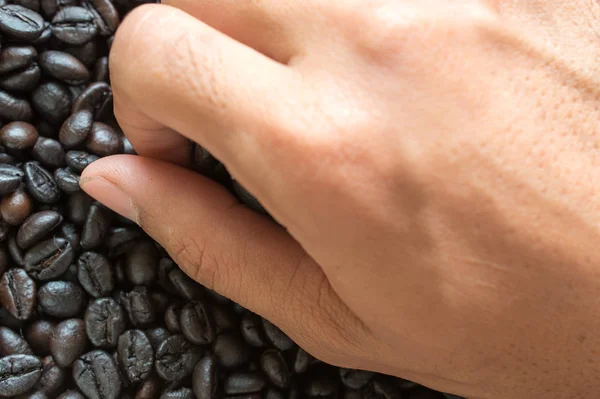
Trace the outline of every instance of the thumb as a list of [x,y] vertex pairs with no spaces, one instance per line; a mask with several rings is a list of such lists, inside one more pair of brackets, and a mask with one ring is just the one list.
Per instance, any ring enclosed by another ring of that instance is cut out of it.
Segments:
[[119,155],[99,160],[90,165],[82,174],[82,188],[90,195],[118,213],[135,221],[167,250],[177,264],[193,279],[270,320],[308,350],[314,347],[319,354],[328,356],[316,347],[330,337],[344,336],[348,327],[350,313],[334,292],[322,270],[283,229],[262,216],[256,214],[240,203],[221,186],[184,168],[153,159],[124,155]]

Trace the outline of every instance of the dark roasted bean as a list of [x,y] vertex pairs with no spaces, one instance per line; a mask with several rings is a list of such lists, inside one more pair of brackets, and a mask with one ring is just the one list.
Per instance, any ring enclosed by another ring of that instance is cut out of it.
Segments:
[[271,382],[275,386],[282,389],[287,389],[291,382],[292,375],[282,354],[276,350],[267,350],[261,355],[260,362],[261,369],[263,372]]
[[128,251],[125,264],[127,277],[132,284],[137,285],[149,285],[154,282],[159,259],[158,252],[153,242],[144,240],[138,242]]
[[60,168],[56,169],[53,176],[59,188],[64,192],[68,194],[72,194],[81,191],[79,183],[80,179],[79,175],[75,174],[68,168],[64,169]]
[[82,310],[85,304],[85,293],[79,284],[67,281],[51,281],[39,288],[38,295],[38,301],[41,313],[51,316],[64,319],[78,315]]
[[161,343],[165,340],[171,335],[169,331],[163,327],[155,327],[145,331],[148,338],[154,350],[157,350]]
[[108,258],[100,253],[92,252],[86,252],[79,257],[78,262],[78,280],[90,296],[97,298],[104,296],[110,293],[113,289],[115,285],[115,280],[113,268]]
[[3,146],[8,149],[13,150],[22,150],[30,148],[34,146],[39,136],[35,127],[27,122],[12,122],[5,125],[0,131],[0,138]]
[[65,153],[60,143],[55,140],[50,138],[40,137],[37,141],[31,152],[34,159],[38,161],[43,165],[53,169],[65,165]]
[[13,262],[20,267],[24,267],[25,263],[23,253],[16,241],[16,234],[12,234],[8,240],[7,248]]
[[155,368],[158,375],[163,379],[167,381],[178,381],[183,379],[191,374],[199,358],[200,354],[199,349],[194,347],[181,335],[175,335],[169,337],[160,344],[156,352],[155,361]]
[[208,306],[204,303],[199,301],[192,301],[183,306],[180,313],[179,322],[179,326],[184,336],[193,344],[202,345],[210,344],[214,339],[216,334],[214,322]]
[[33,118],[33,111],[31,106],[27,100],[14,96],[6,91],[0,90],[0,118],[10,121],[31,121]]
[[224,392],[229,395],[240,395],[260,392],[265,386],[266,382],[263,376],[257,372],[232,372],[224,379]]
[[218,371],[216,359],[210,355],[206,355],[198,361],[194,369],[192,377],[192,383],[193,391],[197,399],[211,399],[215,397],[218,385]]
[[155,320],[156,315],[152,299],[148,292],[147,287],[139,286],[133,290],[128,292],[124,292],[120,294],[121,303],[125,309],[131,323],[137,327],[143,327],[152,324]]
[[94,14],[95,22],[98,27],[99,34],[103,36],[109,36],[114,34],[120,22],[120,18],[118,12],[110,0],[84,0],[82,5]]
[[217,334],[233,330],[238,330],[239,324],[238,316],[231,310],[229,306],[216,304],[212,306],[212,312],[216,330]]
[[366,392],[373,392],[376,398],[387,399],[401,399],[402,395],[396,387],[388,380],[383,378],[379,379],[374,378],[371,385],[366,386]]
[[301,374],[307,371],[310,364],[313,359],[313,357],[301,348],[297,347],[292,356],[292,362],[291,360],[292,368],[293,372],[297,374]]
[[32,276],[40,280],[49,280],[61,276],[67,269],[75,257],[74,251],[69,241],[63,238],[53,238],[42,242],[30,249],[26,254],[24,258],[24,267]]
[[31,215],[26,219],[20,227],[17,234],[17,243],[22,249],[26,249],[37,243],[42,239],[50,234],[62,222],[63,218],[59,213],[52,211],[42,211]]
[[247,347],[237,331],[233,332],[226,332],[219,335],[213,343],[212,348],[213,352],[217,358],[221,366],[232,369],[240,367],[248,361],[249,353]]
[[159,399],[194,399],[194,395],[191,389],[186,387],[183,387],[179,388],[165,391],[160,397]]
[[63,50],[79,59],[87,68],[91,68],[93,66],[98,54],[98,47],[96,41],[92,40],[80,46],[72,46],[68,47]]
[[57,364],[63,367],[69,367],[83,352],[85,348],[87,340],[85,329],[84,321],[80,319],[68,319],[58,324],[55,328],[50,339],[50,351]]
[[37,357],[30,355],[13,355],[0,358],[0,396],[11,397],[24,393],[33,388],[40,378],[42,373],[42,364]]
[[100,158],[90,153],[80,151],[67,151],[65,158],[66,164],[72,169],[77,172],[81,173],[87,166],[98,159]]
[[92,153],[102,157],[116,154],[122,151],[122,147],[121,138],[115,130],[108,125],[100,122],[95,122],[93,125],[92,130],[87,139],[86,144],[86,149]]
[[161,387],[161,383],[159,379],[155,376],[151,376],[151,377],[145,380],[141,385],[135,396],[135,399],[155,399],[159,397]]
[[124,332],[126,324],[125,315],[121,306],[116,301],[111,298],[101,298],[89,303],[84,316],[86,331],[89,339],[92,344],[98,347],[107,348],[111,348],[116,346],[120,335]]
[[71,195],[68,200],[66,210],[67,214],[67,218],[72,222],[79,225],[85,223],[90,208],[94,200],[84,192],[78,192]]
[[143,331],[139,330],[128,330],[119,337],[118,342],[118,357],[119,363],[127,379],[133,384],[141,382],[147,379],[154,366],[154,354],[149,340]]
[[219,161],[203,147],[193,142],[190,142],[191,149],[191,153],[194,169],[200,173],[206,176],[211,176],[213,172],[215,167],[219,164]]
[[81,246],[85,249],[91,249],[100,245],[108,233],[112,218],[110,211],[99,203],[93,203],[90,207],[81,235]]
[[89,72],[85,65],[78,59],[74,56],[68,53],[60,51],[49,50],[40,54],[38,62],[44,73],[51,77],[64,82],[70,85],[81,85],[88,82],[90,76]]
[[14,92],[27,92],[35,88],[41,77],[41,70],[38,64],[32,63],[27,68],[9,75],[0,76],[0,88],[7,91]]
[[106,82],[95,82],[90,84],[80,96],[73,102],[72,112],[75,113],[82,110],[87,109],[93,112],[96,119],[100,118],[105,112],[112,107],[112,89]]
[[374,373],[366,371],[350,369],[340,368],[340,374],[341,380],[344,385],[349,388],[357,390],[365,386],[370,382],[372,378]]
[[241,328],[242,336],[247,343],[252,346],[257,348],[261,348],[266,346],[265,339],[263,338],[263,334],[261,324],[261,318],[255,314],[250,312],[246,312],[243,317],[241,323]]
[[323,373],[315,373],[315,374],[306,379],[304,385],[303,390],[306,395],[310,397],[330,397],[336,393],[338,387],[337,382],[333,377]]
[[20,186],[23,179],[24,174],[22,170],[15,166],[6,164],[0,164],[0,195],[3,196],[11,193],[15,191]]
[[19,5],[8,4],[0,7],[0,32],[11,38],[26,42],[31,42],[38,38],[42,33],[44,29],[44,21],[43,17],[34,11]]
[[73,45],[81,45],[89,41],[95,37],[98,32],[98,29],[94,21],[94,16],[88,9],[81,7],[72,6],[63,8],[56,13],[52,20],[52,28],[54,36],[65,43]]
[[112,357],[105,352],[100,350],[95,350],[82,356],[74,363],[73,370],[73,378],[77,386],[85,395],[88,399],[118,399],[121,391],[122,384],[117,367]]
[[36,162],[27,162],[24,167],[25,171],[25,179],[26,187],[28,191],[34,199],[44,204],[52,204],[57,202],[60,198],[60,190],[50,173]]
[[180,333],[181,329],[179,323],[179,318],[181,310],[181,306],[179,304],[173,303],[166,310],[164,314],[164,322],[166,327],[173,333]]
[[189,300],[197,299],[202,296],[202,292],[200,287],[195,281],[190,278],[182,271],[177,266],[168,272],[168,278],[170,282],[174,288],[176,294],[180,295],[183,298]]
[[23,269],[17,268],[7,270],[0,279],[0,304],[16,318],[22,320],[26,320],[30,318],[34,309],[37,295],[35,282],[31,279]]
[[[120,255],[126,252],[136,244],[136,240],[142,235],[139,228],[126,226],[124,227],[119,227],[111,228],[105,240],[105,244],[109,251],[109,256],[115,256]],[[156,253],[157,259],[152,261],[156,268],[158,268],[158,255]],[[154,272],[156,276],[156,270]]]
[[64,393],[59,397],[56,399],[86,399],[80,392],[73,390],[71,390]]
[[[282,392],[272,388],[271,388],[267,390],[264,395],[264,399],[286,399],[286,397]],[[356,399],[360,399],[362,398],[358,398]]]
[[29,344],[30,344],[36,355],[41,356],[47,355],[50,351],[49,344],[50,337],[55,327],[55,323],[48,320],[41,319],[33,322],[29,325],[25,331],[25,335]]
[[3,326],[9,327],[9,328],[17,330],[21,329],[24,325],[24,321],[20,320],[15,317],[10,313],[1,305],[1,300],[0,303],[0,320],[2,320]]
[[51,19],[56,13],[59,9],[65,7],[70,6],[74,6],[78,4],[78,0],[41,0],[41,7],[42,11],[46,18]]
[[282,331],[279,328],[269,321],[265,319],[262,319],[263,329],[267,338],[271,343],[274,347],[282,351],[285,351],[292,348],[294,346],[294,342]]
[[69,116],[71,109],[71,105],[72,99],[69,91],[63,84],[56,82],[46,82],[36,87],[31,96],[32,106],[42,118],[55,125],[59,125],[63,123],[65,119]]
[[55,395],[61,388],[67,376],[67,371],[64,369],[58,366],[55,360],[52,356],[46,356],[42,361],[43,368],[41,377],[34,389],[37,391],[50,396]]
[[59,141],[67,148],[73,148],[83,144],[86,140],[92,129],[93,119],[93,113],[89,110],[85,109],[72,114],[66,119],[61,128],[59,134]]
[[24,68],[30,65],[36,58],[38,54],[35,48],[31,46],[11,46],[9,47],[3,48],[0,54],[0,75],[4,75]]
[[[424,387],[420,387],[413,390],[408,393],[408,399],[444,399],[446,398],[443,394]],[[382,399],[399,399],[403,397],[400,393],[396,391],[392,392],[387,391],[383,392],[377,392]]]
[[109,73],[109,68],[108,57],[100,57],[96,62],[93,69],[92,74],[92,82],[102,81],[108,83],[110,78]]
[[[20,224],[31,214],[33,206],[33,202],[31,198],[27,193],[22,186],[11,194],[5,195],[0,203],[0,213],[3,220],[7,223],[15,226]],[[0,271],[3,269],[0,266]]]
[[34,354],[28,342],[13,330],[7,327],[0,326],[0,357],[5,356],[19,354],[33,355]]

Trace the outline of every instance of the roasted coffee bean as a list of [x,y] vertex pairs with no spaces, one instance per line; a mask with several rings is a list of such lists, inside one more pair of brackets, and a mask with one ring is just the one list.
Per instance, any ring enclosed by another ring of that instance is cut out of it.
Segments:
[[81,246],[86,249],[91,249],[100,245],[108,233],[111,226],[112,216],[109,210],[100,204],[95,202],[90,207],[81,235]]
[[36,87],[31,96],[32,106],[41,117],[47,121],[55,125],[61,125],[70,114],[72,100],[69,90],[63,84],[56,82],[46,82]]
[[13,262],[20,267],[24,267],[25,263],[24,259],[23,252],[18,245],[16,241],[16,234],[11,234],[8,240],[7,248]]
[[154,365],[154,353],[149,340],[143,331],[139,330],[128,330],[119,337],[118,342],[118,357],[120,366],[128,380],[134,384],[144,381],[149,377]]
[[38,161],[43,165],[52,169],[60,167],[65,164],[65,153],[60,143],[55,140],[50,138],[40,137],[37,141],[31,152],[34,159]]
[[85,109],[72,114],[66,119],[61,128],[59,134],[59,140],[65,148],[74,148],[84,143],[92,130],[93,118],[93,113],[89,110]]
[[293,353],[291,363],[293,372],[297,374],[301,374],[307,371],[310,364],[314,359],[313,357],[301,348],[297,347]]
[[125,309],[131,323],[137,327],[143,327],[152,324],[155,320],[156,315],[153,303],[146,287],[138,286],[134,290],[127,292],[122,292],[120,296],[121,303]]
[[104,296],[110,293],[113,289],[115,285],[115,280],[113,268],[109,259],[105,256],[99,253],[93,252],[86,252],[81,255],[78,260],[78,280],[90,296],[97,298]]
[[[265,399],[286,399],[286,395],[280,391],[272,388],[269,388],[265,393],[263,397]],[[356,399],[362,399],[360,396]]]
[[100,122],[95,122],[93,125],[92,130],[87,139],[85,148],[92,153],[102,157],[116,154],[122,151],[122,147],[121,140],[117,132],[108,125]]
[[50,339],[50,352],[58,365],[62,367],[69,367],[83,352],[86,346],[87,340],[84,321],[80,319],[68,319],[58,324],[55,328]]
[[59,227],[60,237],[66,239],[71,245],[74,251],[79,250],[79,243],[80,239],[78,231],[74,224],[70,223],[64,223]]
[[237,331],[235,332],[226,332],[219,335],[213,343],[212,348],[213,352],[222,367],[231,369],[240,367],[248,361],[249,357],[249,353],[247,347]]
[[34,354],[28,342],[22,337],[10,328],[0,326],[0,357],[5,356],[19,354],[33,355]]
[[64,192],[68,194],[72,194],[81,191],[79,183],[80,179],[79,175],[75,174],[68,168],[64,169],[60,168],[56,169],[53,176],[59,188]]
[[35,282],[31,279],[23,269],[17,268],[7,270],[0,279],[0,304],[16,318],[22,320],[26,320],[30,318],[33,312],[36,302],[37,295]]
[[73,102],[72,112],[75,113],[79,111],[87,109],[93,112],[96,119],[101,118],[112,106],[112,89],[106,82],[95,82],[90,84],[80,96]]
[[200,356],[200,350],[194,347],[181,335],[174,335],[169,337],[161,343],[156,351],[155,362],[155,369],[160,378],[167,381],[180,381],[191,374]]
[[92,82],[102,81],[108,83],[110,79],[109,72],[109,68],[108,57],[100,57],[96,62],[93,69],[92,74]]
[[62,49],[66,52],[74,56],[82,62],[88,69],[92,67],[97,59],[98,53],[98,46],[95,40],[92,40],[80,46],[72,46]]
[[274,347],[282,351],[285,351],[290,349],[294,346],[294,342],[282,331],[279,328],[269,321],[263,318],[262,320],[263,329],[267,338],[271,343]]
[[0,118],[9,121],[31,121],[33,118],[33,111],[31,106],[27,100],[15,96],[3,90],[0,90]]
[[36,87],[41,77],[41,70],[38,64],[32,63],[27,68],[8,75],[0,76],[0,88],[7,91],[14,92],[27,92]]
[[[7,223],[15,226],[20,224],[31,214],[33,206],[33,202],[30,196],[29,196],[22,185],[17,190],[10,194],[5,195],[0,203],[0,213],[3,220]],[[2,269],[0,266],[0,273]]]
[[87,83],[90,77],[89,71],[83,63],[74,56],[68,53],[60,51],[49,50],[40,54],[38,62],[44,73],[51,77],[64,82],[70,85],[81,85]]
[[92,344],[98,347],[105,348],[111,348],[116,346],[120,335],[125,331],[126,323],[125,315],[123,309],[116,301],[111,298],[100,298],[89,303],[84,316],[86,332],[89,339]]
[[11,193],[15,191],[20,186],[23,179],[24,174],[22,170],[15,166],[6,164],[0,164],[0,195],[3,196]]
[[38,38],[42,33],[44,29],[44,21],[43,17],[34,11],[19,5],[9,4],[0,7],[0,32],[8,37],[25,42],[31,42]]
[[68,200],[66,209],[67,217],[70,221],[76,224],[80,225],[85,223],[90,208],[94,200],[84,192],[78,192],[71,195]]
[[44,204],[53,204],[59,201],[60,197],[60,189],[49,172],[36,162],[27,162],[24,167],[25,173],[25,179],[26,187],[28,191],[34,199]]
[[315,373],[304,381],[303,391],[307,396],[312,397],[330,397],[336,394],[338,387],[337,381],[331,376],[324,373]]
[[198,284],[190,278],[182,271],[177,267],[176,267],[168,272],[168,278],[174,289],[176,294],[180,295],[183,299],[191,300],[199,298],[202,296],[202,291]]
[[371,384],[370,384],[365,387],[365,391],[369,393],[369,392],[373,392],[376,398],[387,399],[401,399],[402,395],[397,388],[386,379],[382,378],[380,379],[374,378]]
[[0,138],[3,146],[10,150],[22,150],[30,148],[34,146],[39,136],[36,128],[32,125],[26,122],[12,122],[5,125],[0,131]]
[[85,305],[85,293],[79,284],[68,281],[51,281],[39,288],[38,295],[38,302],[41,313],[54,317],[64,319],[78,315],[82,310]]
[[186,387],[183,387],[179,388],[165,391],[160,397],[159,399],[194,399],[194,395],[191,389]]
[[73,390],[71,390],[64,393],[56,399],[86,399],[80,392]]
[[36,385],[40,378],[42,373],[42,363],[37,357],[30,355],[13,355],[0,358],[0,396],[11,397],[27,392]]
[[94,14],[95,22],[98,28],[99,34],[103,36],[109,36],[114,34],[120,22],[120,18],[118,12],[110,0],[84,0],[82,5]]
[[56,13],[59,9],[64,7],[77,5],[80,2],[77,0],[41,0],[41,9],[43,14],[47,19],[51,19]]
[[68,166],[75,171],[80,173],[90,164],[100,158],[90,153],[79,151],[68,151],[65,157],[65,161]]
[[291,383],[292,375],[285,360],[280,352],[276,350],[267,350],[260,356],[260,363],[261,369],[273,385],[282,389],[287,389]]
[[135,399],[155,399],[159,397],[161,388],[161,383],[159,379],[154,376],[151,376],[142,383],[138,391],[136,392]]
[[217,362],[214,356],[206,355],[198,361],[194,369],[192,377],[192,383],[193,391],[197,399],[211,399],[215,397],[218,386],[218,373]]
[[33,214],[26,219],[20,227],[17,234],[17,243],[22,249],[26,249],[32,246],[48,235],[59,226],[63,219],[59,213],[54,211],[41,211]]
[[25,322],[22,320],[20,320],[15,317],[4,308],[0,302],[0,320],[2,320],[2,325],[6,327],[8,327],[12,329],[17,330],[21,329],[23,327]]
[[[130,250],[133,246],[137,244],[136,240],[142,235],[139,228],[126,226],[124,227],[115,227],[110,229],[105,241],[105,245],[107,246],[110,256],[118,256]],[[158,269],[158,254],[156,254],[157,259],[152,259],[151,265],[154,265],[155,269]],[[155,277],[156,279],[156,270],[154,270]]]
[[52,28],[54,36],[65,43],[73,45],[81,45],[93,39],[98,34],[98,28],[94,21],[94,16],[87,8],[73,6],[63,8],[56,13],[52,20]]
[[55,327],[55,323],[51,321],[43,319],[40,319],[32,322],[25,331],[25,336],[28,342],[37,356],[43,356],[50,353],[49,343],[51,335]]
[[251,209],[259,213],[263,214],[267,214],[267,212],[258,200],[249,192],[236,180],[232,180],[232,186],[234,191],[237,195],[239,199]]
[[179,322],[179,326],[184,336],[193,344],[202,345],[210,344],[215,338],[216,333],[213,319],[208,306],[204,303],[199,301],[192,301],[183,306],[180,313]]
[[46,21],[44,24],[44,30],[43,30],[41,35],[34,41],[31,43],[37,46],[43,47],[51,38],[52,40],[52,29],[50,23]]
[[349,388],[358,390],[362,388],[368,384],[371,380],[374,374],[373,372],[359,370],[340,368],[340,374],[341,380],[344,385]]
[[122,137],[123,149],[123,154],[134,155],[138,155],[131,143],[127,138],[128,137]]
[[116,364],[110,355],[103,351],[99,350],[95,350],[80,357],[73,365],[73,378],[77,386],[86,397],[90,399],[118,399],[121,391],[122,384]]
[[181,310],[181,306],[179,304],[173,303],[166,310],[164,314],[164,322],[166,327],[173,333],[180,333],[181,329],[179,323],[179,318]]
[[166,340],[172,334],[168,330],[163,327],[157,327],[149,329],[144,330],[154,350],[156,351],[162,342]]
[[8,47],[2,48],[2,52],[0,54],[0,75],[3,75],[20,70],[32,64],[36,58],[38,54],[36,50],[33,46],[20,46],[14,45]]
[[247,343],[252,346],[257,348],[261,348],[266,346],[265,338],[264,340],[263,335],[261,324],[261,318],[255,314],[250,312],[246,312],[243,317],[241,323],[241,330],[242,336]]
[[35,387],[35,391],[51,396],[57,393],[61,388],[67,376],[67,371],[64,369],[58,366],[55,360],[52,356],[46,356],[42,361],[43,368],[41,377]]
[[40,391],[30,391],[30,392],[18,396],[14,399],[51,399],[44,392]]
[[260,392],[265,386],[266,382],[263,376],[258,372],[232,372],[224,379],[224,392],[229,395],[240,395]]
[[67,239],[55,237],[42,242],[31,248],[26,254],[24,258],[24,267],[33,277],[39,280],[48,280],[56,278],[62,275],[68,268],[74,259],[75,255],[73,248]]
[[215,304],[211,307],[212,309],[213,318],[215,323],[216,333],[220,334],[227,331],[238,330],[239,324],[238,316],[231,310],[229,306],[222,305],[218,304]]

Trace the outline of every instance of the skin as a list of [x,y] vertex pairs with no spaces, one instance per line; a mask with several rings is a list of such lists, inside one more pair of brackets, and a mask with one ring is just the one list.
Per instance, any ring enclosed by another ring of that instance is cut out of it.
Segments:
[[[168,0],[165,5],[143,5],[125,19],[114,41],[110,66],[117,119],[141,157],[119,155],[99,160],[83,172],[83,190],[140,225],[167,249],[184,271],[198,281],[273,321],[310,353],[336,365],[374,370],[410,379],[433,388],[475,399],[599,398],[600,394],[600,250],[600,124],[600,33],[600,3],[590,0]],[[246,208],[219,186],[182,167],[189,164],[187,138],[202,144],[227,166],[233,176],[254,193],[285,230]]]

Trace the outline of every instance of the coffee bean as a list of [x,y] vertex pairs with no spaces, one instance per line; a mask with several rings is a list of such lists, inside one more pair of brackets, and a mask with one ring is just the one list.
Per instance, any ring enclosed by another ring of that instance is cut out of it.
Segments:
[[50,337],[55,327],[55,323],[51,321],[43,319],[40,319],[32,322],[27,328],[25,332],[26,338],[37,356],[43,356],[50,353],[49,343]]
[[100,245],[108,233],[111,226],[112,216],[109,210],[100,204],[98,203],[93,203],[90,207],[81,235],[81,246],[86,249],[91,249]]
[[78,266],[78,280],[90,296],[97,298],[107,295],[113,290],[115,283],[114,271],[109,259],[100,253],[92,252],[84,252],[79,258],[77,262]]
[[19,5],[9,4],[0,7],[0,32],[11,38],[26,42],[31,42],[38,38],[44,30],[44,21],[43,17],[34,11]]
[[168,338],[172,334],[168,330],[163,327],[156,327],[145,330],[145,332],[154,350],[157,350],[161,343]]
[[371,384],[370,384],[365,387],[365,391],[367,395],[371,395],[383,399],[400,399],[403,397],[399,390],[391,384],[389,380],[381,378],[382,379],[376,379],[374,378]]
[[27,393],[17,396],[16,399],[50,399],[44,392],[40,391],[31,391]]
[[314,359],[313,357],[301,348],[297,347],[292,356],[292,362],[291,360],[292,368],[293,372],[297,374],[301,374],[307,371],[310,364]]
[[92,130],[87,139],[86,148],[90,152],[99,156],[107,156],[116,154],[121,152],[122,146],[120,137],[115,130],[108,125],[100,122],[95,122],[93,125]]
[[71,85],[81,85],[87,83],[90,77],[89,71],[83,63],[74,56],[68,53],[60,51],[49,50],[40,54],[38,62],[44,73],[51,77]]
[[7,327],[0,326],[0,357],[4,356],[20,354],[30,355],[34,354],[28,342],[13,330]]
[[38,64],[33,63],[24,69],[10,74],[8,75],[0,76],[0,88],[10,92],[27,92],[35,88],[41,77],[41,70]]
[[32,64],[36,58],[38,54],[34,46],[23,46],[13,45],[8,47],[3,48],[0,54],[0,75],[3,75],[23,69]]
[[69,267],[75,256],[73,248],[71,244],[67,239],[55,237],[42,242],[30,249],[26,254],[24,258],[24,265],[26,270],[35,278],[39,280],[49,280],[61,276]]
[[88,9],[81,7],[72,6],[63,8],[56,13],[52,20],[52,28],[54,36],[64,42],[73,45],[81,45],[89,41],[95,37],[98,32],[98,29],[94,21],[94,16]]
[[[286,395],[280,391],[277,390],[273,388],[271,388],[266,391],[264,395],[264,399],[286,399]],[[359,395],[359,397],[355,399],[362,399]]]
[[216,359],[210,355],[206,355],[198,361],[194,369],[192,377],[192,383],[193,391],[197,399],[211,399],[215,397],[218,386],[218,371]]
[[40,378],[42,373],[42,364],[37,357],[30,355],[13,355],[0,358],[0,396],[11,397],[24,393],[33,388]]
[[26,219],[20,227],[17,234],[17,243],[22,249],[26,249],[39,242],[43,238],[49,235],[62,222],[63,218],[58,212],[50,211],[42,211],[31,215]]
[[89,110],[93,112],[96,119],[100,119],[104,114],[112,108],[112,103],[113,99],[111,86],[104,82],[95,82],[90,84],[80,96],[73,102],[72,112],[75,113],[82,110]]
[[341,380],[344,385],[349,388],[358,390],[362,388],[368,384],[371,380],[374,374],[373,372],[341,368],[340,373]]
[[84,143],[86,140],[92,129],[93,119],[93,114],[89,109],[84,109],[70,115],[65,121],[62,126],[59,133],[59,141],[67,148],[74,148]]
[[79,186],[80,177],[68,168],[64,169],[60,168],[56,169],[53,176],[59,188],[64,192],[68,194],[72,194],[81,191],[80,184]]
[[83,6],[87,8],[92,13],[100,35],[107,36],[114,34],[120,22],[120,18],[118,12],[110,0],[83,0]]
[[292,375],[282,354],[276,350],[267,350],[261,355],[260,362],[261,369],[273,385],[282,389],[287,389],[291,382]]
[[228,331],[236,330],[237,331],[239,327],[239,323],[238,316],[233,312],[229,306],[214,304],[212,307],[212,313],[215,324],[216,332],[218,334]]
[[141,385],[135,396],[135,399],[155,399],[159,396],[161,387],[161,383],[159,379],[154,376],[152,376],[145,380]]
[[249,312],[246,312],[243,317],[241,323],[241,330],[242,336],[247,343],[252,346],[257,348],[261,348],[266,346],[266,342],[263,336],[261,324],[261,318],[253,313]]
[[[5,195],[0,203],[0,214],[5,222],[15,226],[20,224],[31,214],[33,206],[33,201],[21,185],[17,190],[10,194]],[[2,270],[0,266],[0,274]]]
[[285,351],[290,349],[294,346],[294,342],[282,331],[279,328],[269,321],[265,319],[262,319],[262,323],[265,334],[268,339],[274,347],[282,351]]
[[123,147],[123,154],[134,155],[138,155],[131,143],[127,138],[128,137],[122,137]]
[[116,301],[111,298],[102,298],[91,301],[86,310],[84,318],[87,336],[92,344],[98,347],[107,348],[111,348],[116,346],[120,335],[125,331],[126,323],[125,315],[123,309]]
[[125,375],[129,381],[134,384],[144,381],[149,377],[154,365],[154,354],[149,340],[143,331],[139,330],[128,330],[119,337],[118,342],[118,355],[119,363]]
[[25,179],[26,187],[28,191],[34,199],[44,204],[52,204],[58,202],[60,198],[60,191],[52,175],[37,162],[27,162],[24,167],[25,173]]
[[202,296],[202,291],[198,284],[190,278],[182,271],[177,266],[168,272],[168,278],[176,294],[180,295],[183,299],[191,300],[199,298]]
[[31,121],[33,118],[33,111],[31,106],[28,101],[19,97],[13,95],[3,90],[0,90],[0,118],[9,121]]
[[56,13],[59,9],[65,7],[70,6],[74,6],[78,4],[78,0],[41,0],[41,9],[44,15],[47,19],[51,19]]
[[167,381],[180,381],[191,374],[200,356],[200,350],[194,347],[181,335],[174,335],[169,337],[160,344],[156,352],[155,361],[155,369],[159,377]]
[[[123,254],[131,249],[137,243],[136,241],[141,235],[139,228],[128,226],[126,227],[117,227],[111,228],[105,240],[105,244],[107,247],[109,252],[109,256],[117,256]],[[157,259],[152,259],[150,264],[158,268],[158,254],[156,254]],[[156,270],[153,270],[155,277],[156,279]],[[137,260],[136,262],[133,264],[137,264]]]
[[97,58],[98,54],[98,47],[96,41],[92,40],[82,45],[74,46],[68,46],[62,50],[74,56],[82,62],[87,68],[91,68],[94,64]]
[[165,312],[164,317],[164,322],[166,327],[173,333],[180,333],[181,329],[179,323],[179,318],[181,310],[181,305],[174,303],[169,306]]
[[138,286],[131,291],[127,292],[122,292],[120,296],[121,303],[126,311],[130,321],[135,327],[143,327],[152,324],[155,320],[155,309],[150,296],[146,287]]
[[42,393],[49,396],[55,395],[61,388],[67,376],[67,371],[64,369],[58,366],[55,360],[52,356],[46,356],[42,361],[43,368],[41,377],[35,387],[36,393]]
[[40,312],[46,315],[63,319],[73,317],[79,314],[82,310],[85,304],[85,293],[79,284],[68,281],[51,281],[40,287],[38,294],[38,302],[40,306]]
[[66,210],[67,214],[67,218],[74,223],[80,225],[84,223],[87,218],[88,213],[91,206],[94,201],[92,198],[83,192],[78,192],[73,194],[69,197]]
[[68,166],[75,171],[80,173],[90,164],[100,158],[90,153],[79,151],[68,151],[65,157],[65,161]]
[[15,317],[4,308],[0,302],[0,320],[2,320],[2,325],[9,328],[17,330],[21,329],[24,325],[24,321],[20,320]]
[[20,267],[24,267],[25,263],[23,253],[22,251],[16,242],[16,234],[11,234],[8,240],[7,247],[9,253],[11,258],[16,265]]
[[30,318],[33,312],[36,301],[36,284],[27,274],[24,269],[16,268],[7,270],[0,279],[0,304],[17,319],[26,320]]
[[219,362],[219,364],[225,368],[231,369],[240,367],[248,361],[249,353],[245,344],[237,331],[235,332],[228,332],[220,334],[213,343],[212,350]]
[[100,57],[96,62],[93,69],[92,74],[92,82],[102,81],[108,83],[110,79],[109,72],[109,68],[108,57]]
[[64,393],[56,399],[86,399],[80,392],[72,390],[71,390]]
[[5,195],[9,194],[13,192],[18,189],[23,179],[24,173],[17,167],[12,165],[4,164],[0,164],[0,195]]
[[84,352],[87,341],[84,322],[82,319],[68,319],[58,324],[55,328],[50,339],[50,351],[57,364],[62,367],[68,367]]
[[201,345],[209,344],[214,340],[216,333],[213,319],[208,307],[205,303],[198,301],[193,301],[186,304],[181,310],[179,320],[179,325],[183,334],[187,340],[194,344]]
[[72,99],[69,90],[63,84],[56,82],[46,82],[36,87],[31,96],[32,106],[41,117],[47,121],[55,125],[59,125],[63,123],[66,118],[70,115]]
[[266,382],[263,376],[257,372],[233,372],[226,377],[224,381],[224,392],[229,395],[240,395],[260,392],[265,386]]
[[8,149],[13,150],[22,150],[30,148],[34,146],[39,136],[35,127],[27,122],[12,122],[5,125],[0,131],[0,138],[3,146]]
[[115,399],[119,398],[122,383],[115,363],[111,356],[105,352],[100,350],[95,350],[85,354],[75,361],[73,368],[73,378],[77,386],[85,395],[88,399]]
[[65,153],[60,143],[53,139],[42,137],[40,137],[31,152],[34,159],[38,161],[43,165],[52,169],[60,167],[65,164]]
[[73,249],[75,251],[79,250],[80,242],[79,233],[77,229],[74,224],[70,223],[63,223],[59,228],[60,233],[60,237],[66,239],[69,243]]
[[336,394],[338,388],[337,385],[337,381],[331,376],[324,373],[315,373],[309,378],[305,379],[304,384],[303,391],[307,396],[312,397],[330,397]]

